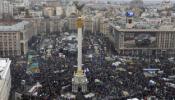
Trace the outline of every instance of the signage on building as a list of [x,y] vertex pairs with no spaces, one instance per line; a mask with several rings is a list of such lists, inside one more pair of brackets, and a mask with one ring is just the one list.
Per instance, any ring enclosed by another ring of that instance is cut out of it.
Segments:
[[133,17],[134,16],[134,12],[130,11],[128,11],[127,13],[126,11],[126,16],[129,17]]

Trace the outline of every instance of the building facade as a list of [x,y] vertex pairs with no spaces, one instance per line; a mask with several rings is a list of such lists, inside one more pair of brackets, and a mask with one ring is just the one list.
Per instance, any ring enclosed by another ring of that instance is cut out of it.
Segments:
[[99,23],[99,31],[104,34],[106,35],[109,34],[109,19],[105,18],[100,18]]
[[48,17],[55,16],[55,11],[54,7],[44,7],[43,12],[44,17]]
[[[49,18],[39,17],[41,18],[22,18],[22,20],[28,21],[32,23],[33,27],[34,27],[33,32],[35,35],[40,34],[44,34],[48,33],[46,34],[57,32],[61,32],[68,31],[68,24],[66,28],[65,23],[69,20],[65,19],[61,19],[55,16],[53,16]],[[70,29],[72,27],[71,25]]]
[[10,93],[11,87],[11,79],[10,68],[11,60],[7,58],[0,58],[0,65],[1,63],[0,68],[0,91],[1,89],[0,94],[0,100],[9,100]]
[[13,5],[8,1],[4,0],[0,0],[0,18],[4,18],[8,16],[13,16]]
[[94,33],[99,32],[100,22],[100,18],[99,17],[87,16],[86,16],[84,20],[84,30],[88,32]]
[[28,49],[28,40],[32,37],[33,33],[33,29],[32,24],[26,21],[21,21],[23,22],[18,22],[12,25],[0,26],[0,56],[4,56],[2,57],[9,56],[22,55],[27,53]]
[[119,54],[124,55],[137,56],[141,55],[140,56],[146,55],[144,56],[163,56],[161,55],[168,56],[175,56],[175,29],[162,28],[158,29],[121,29],[111,24],[110,27],[109,37],[112,42],[113,42],[115,47]]
[[76,32],[77,28],[76,23],[77,18],[74,16],[67,18],[68,22],[68,28],[71,32],[72,31]]

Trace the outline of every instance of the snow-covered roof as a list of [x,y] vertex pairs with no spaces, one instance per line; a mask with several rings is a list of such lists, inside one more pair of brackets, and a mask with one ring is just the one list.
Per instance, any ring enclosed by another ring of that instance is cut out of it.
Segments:
[[16,24],[9,26],[0,26],[0,31],[20,31],[24,29],[25,25],[29,24],[29,22],[27,21],[24,21],[20,22]]
[[11,60],[8,59],[10,58],[0,58],[0,80],[3,79],[5,79],[6,75],[7,74],[10,67]]

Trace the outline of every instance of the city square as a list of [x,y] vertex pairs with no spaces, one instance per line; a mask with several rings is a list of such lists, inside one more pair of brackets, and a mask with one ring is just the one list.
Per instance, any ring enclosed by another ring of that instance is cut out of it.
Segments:
[[172,0],[152,1],[144,0],[117,0],[105,0],[89,0],[85,1],[81,0],[13,0],[0,0],[0,100],[174,100],[175,98],[175,2]]

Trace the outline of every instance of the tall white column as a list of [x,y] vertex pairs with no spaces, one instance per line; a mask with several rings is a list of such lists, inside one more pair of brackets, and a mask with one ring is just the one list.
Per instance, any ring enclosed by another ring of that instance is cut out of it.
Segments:
[[78,70],[82,70],[82,28],[78,28],[78,56],[77,60],[78,64]]
[[77,37],[78,43],[78,52],[77,63],[78,69],[76,73],[74,73],[74,76],[72,80],[72,91],[76,93],[77,91],[78,93],[78,88],[81,88],[82,90],[82,92],[87,92],[87,85],[88,81],[85,74],[82,69],[82,39],[83,41],[82,33],[83,21],[81,17],[80,16],[77,20],[78,34],[78,39]]

